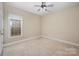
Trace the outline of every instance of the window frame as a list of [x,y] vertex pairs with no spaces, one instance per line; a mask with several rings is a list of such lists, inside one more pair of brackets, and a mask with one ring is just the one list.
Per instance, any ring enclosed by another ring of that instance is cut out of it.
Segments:
[[[23,33],[22,31],[23,29],[22,24],[23,26],[23,20],[22,16],[14,15],[15,14],[10,14],[8,17],[8,34],[9,32],[8,36],[9,38],[13,38],[22,37]],[[10,23],[11,19],[20,20],[21,22],[21,35],[11,36],[11,28]]]

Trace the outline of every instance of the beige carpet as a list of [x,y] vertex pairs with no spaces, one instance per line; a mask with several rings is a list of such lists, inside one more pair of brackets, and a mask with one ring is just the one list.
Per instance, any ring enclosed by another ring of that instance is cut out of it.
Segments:
[[60,43],[52,40],[41,38],[40,39],[36,39],[27,41],[17,44],[7,47],[4,47],[3,54],[5,56],[69,56],[72,55],[70,56],[75,55],[73,56],[79,55],[78,51],[79,53],[79,49],[73,46]]

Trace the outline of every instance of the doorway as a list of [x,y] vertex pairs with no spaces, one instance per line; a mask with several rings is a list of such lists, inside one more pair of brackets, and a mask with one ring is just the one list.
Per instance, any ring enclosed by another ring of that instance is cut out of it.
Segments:
[[4,3],[0,2],[0,55],[2,55],[3,45],[3,4]]

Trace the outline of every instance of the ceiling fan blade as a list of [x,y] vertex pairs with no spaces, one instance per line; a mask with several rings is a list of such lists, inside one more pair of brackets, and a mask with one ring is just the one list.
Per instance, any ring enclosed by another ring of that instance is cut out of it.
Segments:
[[40,7],[40,5],[33,5],[36,7]]
[[42,10],[40,9],[36,10],[38,11]]
[[47,5],[47,7],[53,7],[54,5],[52,3],[51,5]]

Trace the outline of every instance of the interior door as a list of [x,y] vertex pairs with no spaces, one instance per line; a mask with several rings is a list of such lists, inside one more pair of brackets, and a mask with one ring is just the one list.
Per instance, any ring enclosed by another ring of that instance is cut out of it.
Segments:
[[3,43],[3,9],[2,2],[0,2],[0,55],[2,55]]

